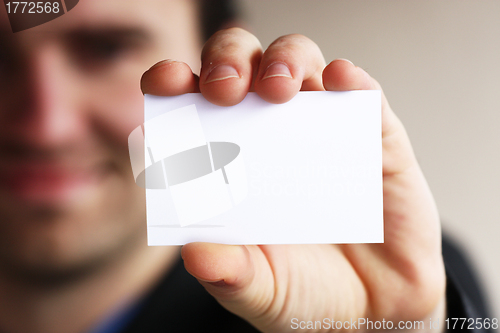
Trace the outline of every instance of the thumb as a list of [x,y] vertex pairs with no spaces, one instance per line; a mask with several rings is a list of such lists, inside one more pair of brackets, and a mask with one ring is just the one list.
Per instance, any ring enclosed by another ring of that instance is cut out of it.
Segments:
[[213,297],[224,307],[231,312],[245,319],[255,326],[268,326],[269,322],[265,323],[266,314],[273,303],[274,293],[274,281],[271,268],[263,252],[256,246],[227,245],[208,243],[191,243],[183,246],[181,253],[186,270],[198,280]]

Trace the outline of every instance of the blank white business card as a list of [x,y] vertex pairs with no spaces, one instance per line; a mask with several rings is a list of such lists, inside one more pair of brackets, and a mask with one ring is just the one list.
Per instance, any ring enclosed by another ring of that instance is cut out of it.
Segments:
[[197,241],[231,244],[301,244],[324,243],[383,243],[382,160],[381,133],[381,91],[351,91],[347,92],[301,92],[289,102],[282,104],[273,104],[263,101],[256,93],[250,93],[238,106],[220,107],[207,102],[200,94],[187,94],[175,97],[145,96],[145,124],[130,135],[129,142],[142,138],[139,144],[130,144],[131,160],[137,184],[146,188],[148,245],[180,245]]

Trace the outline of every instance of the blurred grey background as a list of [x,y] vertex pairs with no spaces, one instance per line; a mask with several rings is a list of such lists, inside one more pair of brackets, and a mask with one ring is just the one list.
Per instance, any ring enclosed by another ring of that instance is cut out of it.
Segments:
[[292,33],[301,33],[315,41],[323,51],[327,62],[337,58],[347,58],[367,71],[380,82],[393,109],[404,123],[413,144],[414,149],[436,199],[445,231],[463,244],[487,289],[487,295],[493,307],[493,317],[500,317],[500,70],[500,1],[377,0],[350,1],[286,0],[240,0],[240,7],[251,30],[266,48],[277,36]]

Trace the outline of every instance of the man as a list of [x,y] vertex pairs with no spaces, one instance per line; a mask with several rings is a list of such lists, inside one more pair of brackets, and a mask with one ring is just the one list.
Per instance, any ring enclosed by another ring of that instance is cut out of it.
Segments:
[[[86,0],[62,18],[14,35],[10,31],[4,8],[0,12],[2,37],[0,51],[0,332],[88,332],[93,329],[109,332],[130,331],[190,331],[213,325],[220,331],[254,330],[245,321],[264,332],[290,332],[294,319],[315,321],[330,317],[342,322],[364,317],[374,321],[425,321],[427,331],[429,318],[440,318],[439,329],[443,330],[446,311],[445,292],[445,272],[442,256],[439,218],[434,201],[418,165],[403,127],[383,97],[382,114],[385,244],[266,246],[234,246],[200,243],[188,244],[182,248],[184,266],[218,302],[237,318],[199,295],[176,266],[180,249],[173,247],[146,247],[144,192],[134,184],[128,157],[127,136],[142,120],[142,97],[139,78],[143,94],[174,95],[200,91],[209,101],[221,105],[235,105],[252,89],[270,103],[288,102],[299,90],[335,90],[380,89],[379,84],[362,69],[343,59],[326,64],[318,47],[303,35],[280,36],[265,52],[256,37],[239,28],[218,32],[202,47],[196,1],[150,1]],[[182,318],[192,318],[173,327],[172,321],[160,319],[169,314]],[[200,51],[202,62],[200,76],[198,62]]]

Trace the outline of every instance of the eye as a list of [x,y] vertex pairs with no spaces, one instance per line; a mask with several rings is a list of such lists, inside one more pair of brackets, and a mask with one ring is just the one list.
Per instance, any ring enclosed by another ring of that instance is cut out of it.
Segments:
[[87,70],[104,70],[109,71],[123,64],[132,59],[131,55],[138,55],[145,52],[148,48],[149,43],[149,39],[148,35],[140,29],[128,28],[108,28],[75,30],[66,35],[70,58],[79,66]]
[[127,42],[105,38],[81,38],[72,41],[72,52],[74,56],[82,65],[91,66],[97,66],[102,64],[116,61],[130,50],[131,46],[126,43]]
[[114,59],[118,57],[124,53],[129,49],[129,45],[125,43],[120,41],[108,40],[96,40],[86,46],[89,55],[97,59],[107,60]]

